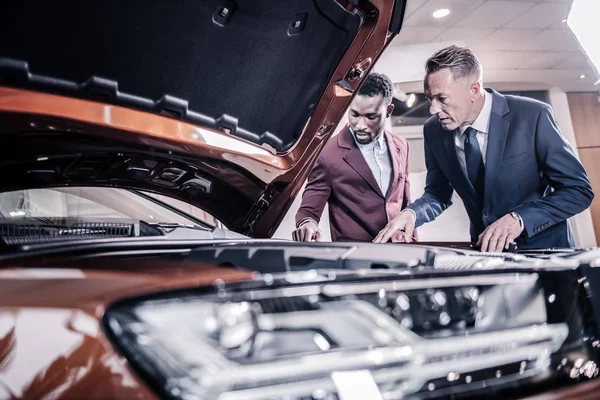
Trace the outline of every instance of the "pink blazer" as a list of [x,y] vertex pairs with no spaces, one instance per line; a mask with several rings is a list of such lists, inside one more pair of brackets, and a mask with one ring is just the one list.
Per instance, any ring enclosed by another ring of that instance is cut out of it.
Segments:
[[[324,206],[328,202],[329,208],[331,235],[333,241],[372,241],[381,229],[395,216],[410,203],[410,192],[408,155],[409,147],[406,139],[385,130],[385,137],[391,157],[392,167],[391,180],[386,197],[383,195],[366,161],[351,135],[350,129],[346,126],[337,136],[329,140],[311,172],[302,199],[302,203],[296,215],[296,225],[308,218],[319,222]],[[392,238],[392,242],[404,242],[403,233],[398,233]],[[416,229],[412,239],[417,240]]]

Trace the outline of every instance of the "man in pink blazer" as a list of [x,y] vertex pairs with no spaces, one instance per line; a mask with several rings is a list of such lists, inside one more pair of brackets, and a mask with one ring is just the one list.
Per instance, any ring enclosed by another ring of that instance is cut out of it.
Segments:
[[[358,241],[371,242],[390,220],[410,203],[410,192],[408,160],[409,145],[405,139],[388,131],[384,127],[393,110],[392,97],[392,84],[389,78],[383,74],[371,73],[362,84],[348,111],[349,123],[339,134],[328,141],[309,176],[300,207],[296,215],[296,230],[292,233],[295,241],[318,241],[323,236],[318,226],[325,204],[329,204],[331,236],[333,241]],[[393,242],[404,242],[402,231],[391,238]],[[416,241],[416,231],[412,237]]]

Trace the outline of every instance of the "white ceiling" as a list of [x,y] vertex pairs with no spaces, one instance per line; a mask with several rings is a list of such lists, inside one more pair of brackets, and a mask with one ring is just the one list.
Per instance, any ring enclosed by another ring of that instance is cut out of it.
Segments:
[[[455,42],[467,44],[476,53],[483,65],[485,83],[494,84],[502,90],[520,90],[559,87],[566,91],[600,91],[600,84],[595,86],[597,78],[573,34],[565,22],[573,0],[408,0],[403,29],[391,44],[390,50],[398,60],[397,65],[401,65],[407,59],[399,60],[402,47],[412,48],[416,45],[440,42]],[[398,82],[404,90],[413,91],[422,90],[422,82],[405,83]],[[434,11],[443,8],[450,9],[451,13],[446,18],[436,19],[432,16]],[[580,75],[587,75],[583,80]]]

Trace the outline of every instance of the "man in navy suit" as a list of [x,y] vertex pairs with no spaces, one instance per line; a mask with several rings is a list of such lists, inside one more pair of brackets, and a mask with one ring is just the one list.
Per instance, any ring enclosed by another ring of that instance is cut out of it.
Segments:
[[400,231],[404,232],[406,242],[410,242],[412,232],[416,227],[433,220],[452,204],[451,200],[454,189],[463,201],[470,220],[471,239],[484,251],[500,252],[515,240],[519,249],[562,248],[575,246],[568,219],[589,207],[594,196],[586,171],[557,127],[551,107],[544,103],[517,96],[504,96],[491,89],[482,89],[482,65],[470,49],[453,45],[436,52],[426,63],[425,92],[430,102],[431,117],[424,125],[424,143],[427,172],[425,193],[395,217],[379,232],[374,242],[387,242],[391,236]]

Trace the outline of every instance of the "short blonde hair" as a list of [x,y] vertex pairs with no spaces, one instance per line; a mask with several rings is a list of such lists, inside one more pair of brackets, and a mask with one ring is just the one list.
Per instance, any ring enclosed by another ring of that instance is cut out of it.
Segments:
[[477,74],[478,78],[482,79],[482,65],[474,53],[468,48],[455,45],[451,45],[434,53],[427,61],[425,67],[427,75],[431,74],[443,69],[448,68],[451,72],[454,79],[458,79],[464,77]]

